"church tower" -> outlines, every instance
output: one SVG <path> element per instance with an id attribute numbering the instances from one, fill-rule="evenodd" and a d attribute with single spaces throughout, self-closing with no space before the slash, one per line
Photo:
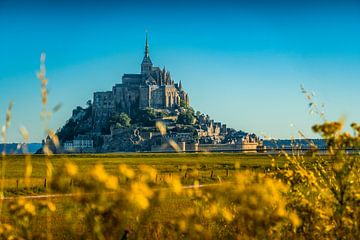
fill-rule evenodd
<path id="1" fill-rule="evenodd" d="M 141 64 L 141 74 L 146 74 L 150 72 L 151 72 L 153 64 L 152 63 L 149 54 L 148 37 L 146 33 L 146 39 L 145 50 L 145 54 L 143 60 Z"/>

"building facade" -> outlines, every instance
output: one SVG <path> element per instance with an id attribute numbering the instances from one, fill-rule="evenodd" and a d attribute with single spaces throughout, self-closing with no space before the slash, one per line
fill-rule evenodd
<path id="1" fill-rule="evenodd" d="M 65 152 L 78 152 L 76 153 L 83 152 L 92 152 L 94 151 L 93 147 L 94 147 L 93 141 L 90 136 L 83 135 L 79 135 L 71 141 L 67 141 L 65 142 L 63 147 L 64 147 Z"/>

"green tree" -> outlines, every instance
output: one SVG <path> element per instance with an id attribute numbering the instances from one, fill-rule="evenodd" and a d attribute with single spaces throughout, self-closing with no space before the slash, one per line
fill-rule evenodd
<path id="1" fill-rule="evenodd" d="M 119 127 L 119 125 L 123 127 L 129 127 L 131 124 L 130 125 L 131 119 L 126 113 L 122 112 L 121 113 L 114 115 L 111 120 L 111 123 L 118 127 Z"/>
<path id="2" fill-rule="evenodd" d="M 144 110 L 140 110 L 134 111 L 133 115 L 132 116 L 133 123 L 139 123 L 145 126 L 153 126 L 154 124 L 154 119 L 158 118 L 157 117 L 156 112 L 152 109 L 146 109 Z"/>
<path id="3" fill-rule="evenodd" d="M 187 111 L 180 113 L 180 115 L 178 117 L 177 123 L 182 124 L 184 124 L 189 125 L 194 123 L 195 118 L 192 111 Z"/>

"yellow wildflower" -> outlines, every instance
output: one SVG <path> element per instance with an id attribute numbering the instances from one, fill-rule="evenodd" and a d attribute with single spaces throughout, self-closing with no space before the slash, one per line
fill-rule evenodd
<path id="1" fill-rule="evenodd" d="M 36 211 L 35 206 L 31 203 L 27 202 L 29 203 L 25 203 L 24 207 L 25 211 L 29 213 L 34 216 L 35 214 L 36 216 Z"/>
<path id="2" fill-rule="evenodd" d="M 233 214 L 228 210 L 227 209 L 223 209 L 222 211 L 222 215 L 227 222 L 231 222 L 234 218 Z"/>
<path id="3" fill-rule="evenodd" d="M 91 175 L 96 179 L 101 182 L 106 182 L 107 178 L 108 180 L 108 175 L 105 170 L 103 166 L 104 165 L 98 164 L 93 168 L 92 172 L 91 170 Z"/>
<path id="4" fill-rule="evenodd" d="M 118 189 L 118 181 L 117 177 L 113 176 L 109 176 L 106 182 L 105 183 L 106 187 L 109 189 L 115 190 Z"/>
<path id="5" fill-rule="evenodd" d="M 119 166 L 119 170 L 121 174 L 130 179 L 133 179 L 135 176 L 135 172 L 130 168 L 126 165 L 124 164 L 120 164 Z"/>
<path id="6" fill-rule="evenodd" d="M 77 164 L 76 166 L 75 164 L 68 162 L 70 163 L 66 163 L 65 165 L 67 172 L 69 176 L 75 176 L 77 174 L 78 170 Z"/>

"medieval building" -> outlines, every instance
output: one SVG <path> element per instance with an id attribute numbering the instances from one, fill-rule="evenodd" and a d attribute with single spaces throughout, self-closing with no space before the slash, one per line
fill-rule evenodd
<path id="1" fill-rule="evenodd" d="M 93 102 L 93 116 L 97 121 L 96 125 L 100 125 L 116 112 L 124 112 L 130 115 L 132 110 L 137 109 L 144 109 L 148 108 L 161 109 L 173 109 L 178 106 L 189 106 L 189 99 L 187 93 L 183 90 L 181 80 L 179 83 L 175 83 L 170 74 L 171 73 L 164 68 L 154 67 L 150 58 L 149 51 L 148 39 L 146 35 L 145 52 L 141 65 L 141 71 L 137 74 L 124 74 L 122 78 L 122 83 L 116 84 L 113 86 L 112 91 L 100 92 L 95 92 Z"/>

